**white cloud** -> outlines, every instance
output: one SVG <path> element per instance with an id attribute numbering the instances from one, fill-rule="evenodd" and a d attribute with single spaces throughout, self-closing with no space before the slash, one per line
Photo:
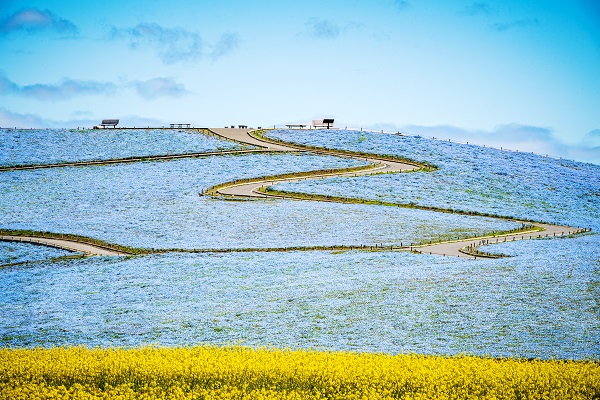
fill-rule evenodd
<path id="1" fill-rule="evenodd" d="M 324 19 L 311 18 L 305 24 L 308 28 L 308 35 L 314 38 L 319 39 L 336 39 L 340 34 L 341 28 L 336 24 Z"/>
<path id="2" fill-rule="evenodd" d="M 181 27 L 167 28 L 155 23 L 141 23 L 133 27 L 120 29 L 113 26 L 110 35 L 110 40 L 123 40 L 129 42 L 130 48 L 135 49 L 146 47 L 153 49 L 157 52 L 160 59 L 166 64 L 172 64 L 182 62 L 192 62 L 207 57 L 214 60 L 230 53 L 239 47 L 240 39 L 237 33 L 224 33 L 215 44 L 205 43 L 199 33 L 189 31 Z M 207 52 L 205 48 L 212 49 Z"/>
<path id="3" fill-rule="evenodd" d="M 94 113 L 92 111 L 86 110 L 77 110 L 70 113 L 70 115 L 74 118 L 89 118 L 93 117 Z"/>
<path id="4" fill-rule="evenodd" d="M 4 128 L 8 127 L 31 128 L 36 128 L 53 127 L 53 125 L 50 125 L 48 121 L 41 117 L 37 115 L 33 114 L 27 114 L 15 113 L 5 108 L 0 108 L 0 127 Z"/>
<path id="5" fill-rule="evenodd" d="M 411 8 L 411 3 L 405 0 L 393 0 L 393 5 L 399 10 L 403 10 Z"/>
<path id="6" fill-rule="evenodd" d="M 596 147 L 596 148 L 600 147 L 600 129 L 596 129 L 587 133 L 582 140 L 582 144 L 583 144 L 591 148 Z"/>
<path id="7" fill-rule="evenodd" d="M 56 33 L 68 36 L 75 36 L 79 34 L 79 28 L 69 20 L 61 18 L 54 14 L 49 10 L 40 10 L 36 8 L 25 8 L 11 15 L 0 21 L 0 33 L 5 35 L 16 32 L 26 32 L 31 33 L 44 31 L 49 32 Z"/>
<path id="8" fill-rule="evenodd" d="M 140 96 L 147 99 L 154 99 L 158 97 L 179 97 L 187 93 L 188 93 L 183 84 L 180 84 L 169 78 L 155 78 L 145 81 L 134 81 L 133 85 Z"/>
<path id="9" fill-rule="evenodd" d="M 100 123 L 102 118 L 92 118 L 82 115 L 82 118 L 78 118 L 67 120 L 60 120 L 48 119 L 36 114 L 25 114 L 14 112 L 8 109 L 0 107 L 0 127 L 5 128 L 66 128 L 85 127 L 90 128 Z M 120 119 L 120 126 L 126 126 L 131 127 L 135 126 L 139 127 L 154 126 L 167 126 L 168 124 L 159 119 L 133 115 L 113 116 Z"/>
<path id="10" fill-rule="evenodd" d="M 312 17 L 305 24 L 308 30 L 304 33 L 309 37 L 321 40 L 330 40 L 337 39 L 341 35 L 351 30 L 358 29 L 363 26 L 354 22 L 349 22 L 342 26 L 326 19 L 319 19 Z"/>
<path id="11" fill-rule="evenodd" d="M 493 25 L 494 29 L 499 32 L 503 32 L 517 28 L 526 28 L 535 27 L 540 25 L 540 21 L 536 18 L 525 18 L 527 19 L 522 19 L 501 23 L 497 23 Z"/>
<path id="12" fill-rule="evenodd" d="M 107 82 L 87 81 L 64 79 L 60 84 L 38 84 L 22 86 L 19 93 L 27 97 L 32 97 L 41 100 L 50 100 L 50 101 L 70 99 L 82 95 L 110 94 L 115 91 L 116 85 Z"/>
<path id="13" fill-rule="evenodd" d="M 240 38 L 238 34 L 234 33 L 224 33 L 216 43 L 211 46 L 211 50 L 209 54 L 211 59 L 215 60 L 232 52 L 238 48 L 240 43 Z"/>
<path id="14" fill-rule="evenodd" d="M 184 61 L 192 61 L 198 59 L 202 54 L 203 47 L 202 40 L 199 34 L 194 32 L 190 32 L 182 28 L 165 28 L 155 23 L 141 23 L 133 27 L 121 29 L 113 28 L 111 35 L 113 39 L 123 39 L 129 41 L 129 46 L 133 49 L 148 46 L 155 48 L 158 52 L 159 56 L 163 62 L 169 64 Z"/>
<path id="15" fill-rule="evenodd" d="M 77 80 L 64 78 L 59 84 L 34 84 L 21 86 L 13 82 L 5 76 L 0 76 L 0 95 L 5 94 L 14 94 L 39 100 L 48 101 L 67 100 L 81 95 L 100 94 L 111 94 L 116 90 L 117 86 L 108 82 L 101 82 L 89 80 Z"/>
<path id="16" fill-rule="evenodd" d="M 21 86 L 12 81 L 7 77 L 0 75 L 0 95 L 15 95 L 32 98 L 41 101 L 54 101 L 67 100 L 84 95 L 111 95 L 126 87 L 133 87 L 139 96 L 148 99 L 154 99 L 160 97 L 178 97 L 188 93 L 183 84 L 179 83 L 172 79 L 160 77 L 144 81 L 139 81 L 125 82 L 119 85 L 109 82 L 103 82 L 88 80 L 77 80 L 65 78 L 59 84 L 53 84 L 39 83 Z"/>
<path id="17" fill-rule="evenodd" d="M 488 15 L 495 14 L 496 10 L 492 6 L 485 2 L 475 2 L 466 6 L 465 6 L 461 13 L 467 15 L 471 16 Z"/>
<path id="18" fill-rule="evenodd" d="M 20 89 L 18 85 L 17 85 L 6 77 L 1 75 L 0 76 L 0 94 L 18 93 Z"/>

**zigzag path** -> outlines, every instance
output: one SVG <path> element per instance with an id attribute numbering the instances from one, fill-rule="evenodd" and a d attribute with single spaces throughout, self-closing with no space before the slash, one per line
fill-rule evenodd
<path id="1" fill-rule="evenodd" d="M 522 240 L 545 237 L 554 237 L 584 232 L 586 230 L 572 227 L 537 223 L 531 231 L 518 232 L 495 236 L 488 236 L 416 246 L 410 246 L 409 249 L 420 253 L 469 258 L 495 257 L 496 256 L 478 252 L 477 249 L 480 245 L 498 243 L 516 240 Z M 351 176 L 368 175 L 376 173 L 392 173 L 414 171 L 421 168 L 414 165 L 390 160 L 371 157 L 354 157 L 350 155 L 346 157 L 362 159 L 373 164 L 372 168 L 359 171 L 323 174 L 316 174 L 299 178 L 287 178 L 264 180 L 242 183 L 235 183 L 215 190 L 220 195 L 255 198 L 280 197 L 286 198 L 280 191 L 276 197 L 259 191 L 260 188 L 283 182 L 291 182 L 303 179 L 320 178 L 331 176 Z M 211 129 L 214 133 L 225 138 L 254 145 L 273 151 L 307 151 L 302 146 L 286 145 L 259 138 L 250 134 L 250 130 L 227 128 L 223 129 Z M 323 150 L 316 151 L 311 149 L 310 151 L 325 154 L 339 155 L 333 151 Z M 523 221 L 514 220 L 522 224 Z"/>
<path id="2" fill-rule="evenodd" d="M 309 149 L 299 145 L 279 143 L 251 135 L 250 130 L 230 128 L 212 128 L 211 132 L 226 139 L 259 147 L 259 150 L 242 150 L 213 153 L 200 153 L 181 155 L 158 156 L 86 162 L 65 163 L 53 165 L 25 166 L 17 169 L 45 168 L 131 162 L 146 160 L 161 160 L 188 157 L 199 157 L 219 154 L 234 153 L 269 152 L 296 152 L 309 151 L 313 153 L 332 155 L 357 159 L 367 161 L 370 165 L 358 170 L 305 173 L 302 177 L 277 177 L 269 179 L 259 179 L 241 183 L 231 182 L 215 189 L 213 194 L 233 197 L 254 198 L 296 198 L 280 192 L 276 195 L 260 192 L 261 188 L 283 182 L 291 182 L 303 179 L 312 179 L 336 176 L 358 176 L 379 173 L 395 173 L 419 170 L 422 166 L 393 160 L 383 157 L 357 155 L 325 149 Z M 544 237 L 553 237 L 583 232 L 586 230 L 572 227 L 536 223 L 532 230 L 493 236 L 488 236 L 415 246 L 395 247 L 400 250 L 411 250 L 419 253 L 471 258 L 496 257 L 476 250 L 480 245 Z M 73 240 L 57 238 L 5 235 L 0 237 L 4 241 L 27 242 L 79 252 L 89 255 L 108 256 L 123 256 L 129 253 L 113 250 L 105 247 Z M 16 169 L 9 167 L 3 169 Z"/>
<path id="3" fill-rule="evenodd" d="M 41 237 L 15 236 L 16 235 L 2 235 L 0 238 L 2 241 L 30 243 L 52 247 L 85 254 L 85 255 L 102 256 L 124 256 L 129 254 L 112 250 L 99 246 L 67 239 L 61 239 Z"/>
<path id="4" fill-rule="evenodd" d="M 369 175 L 375 173 L 391 173 L 412 171 L 420 168 L 413 165 L 390 160 L 381 160 L 376 158 L 360 157 L 363 160 L 372 164 L 371 168 L 358 171 L 346 172 L 318 173 L 300 178 L 285 178 L 273 180 L 259 180 L 255 182 L 233 184 L 217 190 L 219 194 L 231 196 L 254 197 L 264 198 L 272 196 L 258 192 L 259 187 L 268 186 L 280 182 L 286 181 L 287 182 L 310 178 L 318 178 L 330 176 L 352 176 Z M 211 129 L 214 133 L 227 139 L 234 140 L 262 147 L 271 151 L 309 151 L 303 148 L 288 146 L 263 140 L 250 135 L 250 130 L 229 128 L 224 128 L 220 129 Z M 323 150 L 319 151 L 309 150 L 314 153 L 329 154 L 336 154 L 332 151 Z M 350 158 L 359 158 L 358 157 L 346 156 Z"/>

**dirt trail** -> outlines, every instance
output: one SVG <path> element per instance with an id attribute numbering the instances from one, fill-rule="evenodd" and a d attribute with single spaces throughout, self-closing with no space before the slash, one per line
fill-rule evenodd
<path id="1" fill-rule="evenodd" d="M 235 183 L 218 189 L 217 193 L 224 195 L 251 198 L 285 197 L 285 195 L 272 196 L 258 192 L 259 188 L 283 182 L 292 182 L 307 179 L 319 179 L 336 176 L 355 176 L 370 175 L 378 173 L 395 173 L 415 170 L 421 168 L 415 165 L 372 157 L 355 156 L 347 154 L 340 155 L 334 151 L 322 150 L 308 150 L 271 142 L 254 137 L 249 134 L 250 130 L 230 128 L 211 128 L 212 133 L 227 139 L 259 147 L 259 150 L 238 150 L 237 153 L 249 152 L 296 152 L 309 151 L 315 153 L 332 155 L 362 160 L 371 164 L 371 168 L 350 172 L 334 171 L 329 173 L 317 172 L 300 177 L 262 180 L 246 183 Z M 475 257 L 459 250 L 472 245 L 475 249 L 486 242 L 490 244 L 516 240 L 523 240 L 541 237 L 550 237 L 566 235 L 585 231 L 572 227 L 534 223 L 535 226 L 543 229 L 542 231 L 515 233 L 502 235 L 494 237 L 489 236 L 413 247 L 410 249 L 423 253 L 435 254 L 449 256 L 471 258 Z M 34 243 L 83 253 L 87 255 L 108 256 L 123 256 L 127 253 L 110 250 L 102 247 L 70 240 L 38 237 L 14 236 L 0 236 L 0 240 L 9 241 Z M 203 156 L 208 154 L 190 154 L 170 156 L 156 156 L 151 159 L 168 159 Z M 140 160 L 134 159 L 114 160 L 112 162 L 135 162 Z M 91 164 L 96 162 L 86 163 L 64 163 L 69 165 L 76 164 Z M 60 167 L 65 165 L 42 166 L 45 167 Z M 109 163 L 112 161 L 108 160 L 100 163 Z M 483 257 L 479 254 L 477 258 Z"/>
<path id="2" fill-rule="evenodd" d="M 459 251 L 468 246 L 473 246 L 475 249 L 486 242 L 490 244 L 516 240 L 523 240 L 541 237 L 551 237 L 583 232 L 583 230 L 573 227 L 534 223 L 535 227 L 543 228 L 541 231 L 514 233 L 494 237 L 488 236 L 469 239 L 412 247 L 413 250 L 423 253 L 469 258 L 482 258 L 482 255 L 475 256 Z M 364 160 L 374 165 L 372 169 L 358 171 L 326 174 L 317 174 L 300 178 L 284 178 L 276 180 L 267 180 L 235 184 L 216 190 L 222 195 L 258 198 L 276 197 L 258 192 L 259 188 L 283 182 L 292 182 L 307 179 L 316 179 L 337 176 L 351 176 L 370 175 L 376 173 L 392 173 L 409 171 L 419 169 L 416 166 L 399 162 L 366 157 L 354 157 L 347 155 L 347 157 Z M 262 147 L 274 151 L 299 151 L 299 149 L 258 139 L 249 134 L 250 130 L 242 129 L 224 128 L 226 129 L 210 129 L 225 138 Z M 339 155 L 332 151 L 320 150 L 315 153 Z"/>
<path id="3" fill-rule="evenodd" d="M 273 151 L 300 151 L 294 148 L 283 145 L 262 141 L 251 136 L 247 133 L 251 131 L 247 129 L 229 128 L 210 128 L 209 130 L 218 135 L 223 137 L 223 138 L 256 146 L 265 149 Z"/>
<path id="4" fill-rule="evenodd" d="M 334 173 L 327 174 L 317 173 L 313 175 L 300 178 L 284 178 L 276 180 L 270 180 L 236 184 L 217 190 L 220 194 L 233 196 L 254 197 L 265 198 L 270 196 L 257 192 L 260 187 L 283 182 L 292 182 L 301 180 L 339 176 L 353 176 L 370 175 L 376 173 L 392 173 L 408 171 L 419 169 L 416 166 L 395 161 L 381 160 L 374 158 L 345 156 L 345 157 L 363 160 L 372 164 L 374 168 L 359 171 Z M 227 139 L 234 140 L 262 147 L 272 151 L 291 151 L 295 152 L 308 150 L 300 149 L 288 146 L 273 143 L 255 138 L 249 134 L 250 130 L 230 128 L 222 129 L 210 129 L 215 133 Z M 341 156 L 332 152 L 320 150 L 313 152 L 323 154 L 329 154 Z"/>
<path id="5" fill-rule="evenodd" d="M 583 232 L 583 230 L 573 227 L 535 223 L 534 226 L 544 229 L 539 231 L 516 233 L 494 236 L 486 236 L 473 239 L 439 243 L 416 247 L 414 249 L 419 252 L 426 254 L 431 254 L 469 258 L 486 258 L 481 256 L 474 256 L 460 252 L 460 249 L 469 246 L 477 247 L 481 245 L 508 242 L 516 240 L 526 240 L 535 238 L 550 237 L 556 237 Z"/>
<path id="6" fill-rule="evenodd" d="M 7 241 L 32 243 L 63 249 L 76 252 L 81 252 L 87 255 L 104 256 L 124 256 L 128 254 L 119 252 L 88 244 L 64 239 L 45 238 L 41 237 L 15 236 L 0 236 L 0 240 Z"/>

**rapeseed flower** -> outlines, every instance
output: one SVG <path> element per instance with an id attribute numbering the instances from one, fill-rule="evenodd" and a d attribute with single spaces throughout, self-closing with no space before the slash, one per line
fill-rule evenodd
<path id="1" fill-rule="evenodd" d="M 82 347 L 42 349 L 0 349 L 0 398 L 5 399 L 289 399 L 558 399 L 600 399 L 600 364 L 597 360 L 581 361 L 498 359 L 466 356 L 450 357 L 275 349 L 255 349 L 238 346 L 221 347 L 211 346 L 176 348 L 145 347 L 130 349 L 90 349 Z"/>

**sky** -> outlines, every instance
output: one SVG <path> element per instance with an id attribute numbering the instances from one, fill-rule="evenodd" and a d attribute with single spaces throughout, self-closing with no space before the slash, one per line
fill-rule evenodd
<path id="1" fill-rule="evenodd" d="M 42 1 L 0 0 L 0 127 L 92 127 L 103 119 L 118 118 L 121 126 L 158 126 L 184 122 L 205 128 L 244 124 L 252 127 L 304 123 L 320 118 L 334 118 L 336 126 L 403 132 L 533 152 L 600 164 L 600 0 L 504 0 L 500 1 L 422 0 L 318 0 L 286 1 L 196 0 Z"/>

